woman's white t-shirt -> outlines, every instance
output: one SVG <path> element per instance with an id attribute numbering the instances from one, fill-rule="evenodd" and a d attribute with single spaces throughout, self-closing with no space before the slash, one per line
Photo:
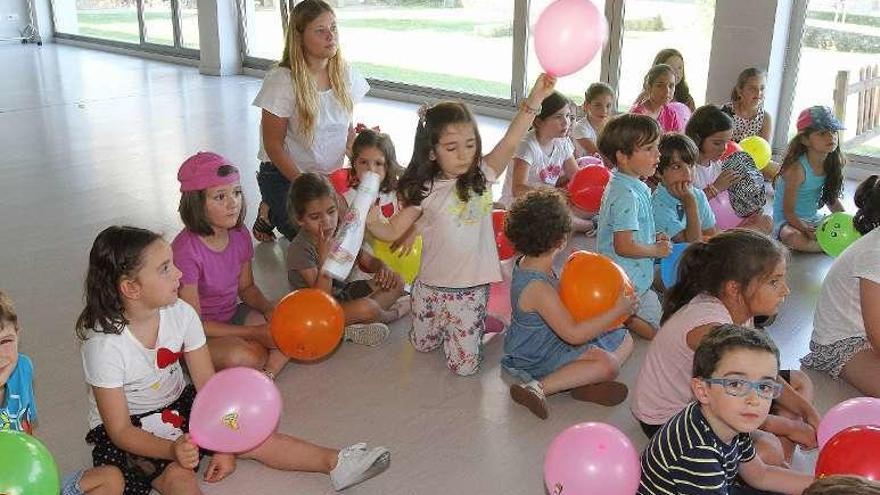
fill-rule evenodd
<path id="1" fill-rule="evenodd" d="M 206 339 L 200 318 L 193 308 L 179 298 L 176 304 L 159 309 L 159 329 L 155 348 L 146 348 L 125 326 L 121 334 L 109 334 L 88 330 L 81 348 L 81 353 L 86 383 L 92 386 L 104 388 L 122 388 L 131 415 L 141 414 L 165 407 L 174 402 L 182 393 L 186 385 L 180 361 L 184 353 L 195 350 L 205 345 Z M 89 387 L 89 400 L 90 404 L 89 421 L 90 429 L 102 424 L 93 393 Z"/>
<path id="2" fill-rule="evenodd" d="M 314 142 L 310 145 L 306 143 L 299 130 L 293 84 L 290 69 L 282 67 L 275 67 L 266 74 L 261 88 L 252 104 L 280 117 L 289 119 L 284 144 L 284 148 L 301 172 L 317 172 L 327 174 L 343 166 L 351 117 L 335 96 L 331 89 L 319 93 L 318 112 L 314 135 Z M 361 101 L 369 89 L 369 84 L 361 74 L 349 66 L 347 68 L 351 98 L 354 104 Z M 258 159 L 262 162 L 270 161 L 261 138 Z"/>
<path id="3" fill-rule="evenodd" d="M 545 186 L 554 187 L 557 181 L 564 173 L 564 161 L 573 157 L 574 147 L 569 138 L 556 138 L 551 141 L 551 147 L 548 154 L 541 146 L 533 129 L 526 136 L 520 143 L 514 156 L 528 164 L 528 172 L 526 184 L 530 186 Z M 501 197 L 499 202 L 509 208 L 514 201 L 513 188 L 513 168 L 511 165 L 507 171 Z"/>
<path id="4" fill-rule="evenodd" d="M 824 280 L 815 310 L 812 341 L 820 345 L 829 345 L 846 338 L 855 337 L 866 337 L 866 331 L 862 313 L 862 304 L 876 304 L 880 301 L 861 301 L 860 282 L 862 278 L 880 285 L 880 228 L 875 228 L 846 249 L 835 261 Z"/>

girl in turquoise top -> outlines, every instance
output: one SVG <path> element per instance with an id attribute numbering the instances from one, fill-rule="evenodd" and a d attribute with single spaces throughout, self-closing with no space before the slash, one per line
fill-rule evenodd
<path id="1" fill-rule="evenodd" d="M 776 195 L 774 199 L 774 235 L 790 248 L 798 251 L 815 252 L 822 251 L 816 239 L 815 231 L 823 217 L 818 211 L 823 205 L 833 212 L 844 211 L 839 198 L 843 188 L 843 170 L 845 159 L 839 145 L 838 131 L 844 128 L 828 107 L 814 106 L 801 111 L 797 121 L 798 134 L 792 139 L 776 180 Z"/>

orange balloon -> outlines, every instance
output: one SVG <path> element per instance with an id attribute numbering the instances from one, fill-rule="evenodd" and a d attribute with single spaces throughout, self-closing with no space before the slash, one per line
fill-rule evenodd
<path id="1" fill-rule="evenodd" d="M 342 338 L 345 319 L 342 307 L 329 295 L 319 289 L 307 288 L 294 291 L 281 299 L 275 308 L 270 323 L 270 331 L 277 346 L 288 357 L 303 361 L 314 361 L 329 355 L 339 344 Z"/>
<path id="2" fill-rule="evenodd" d="M 593 318 L 606 312 L 613 308 L 622 291 L 628 294 L 634 294 L 634 290 L 630 281 L 623 269 L 608 257 L 596 253 L 584 251 L 577 251 L 572 254 L 563 267 L 560 277 L 560 298 L 577 323 Z M 622 325 L 624 318 L 614 324 L 611 328 L 616 328 Z"/>

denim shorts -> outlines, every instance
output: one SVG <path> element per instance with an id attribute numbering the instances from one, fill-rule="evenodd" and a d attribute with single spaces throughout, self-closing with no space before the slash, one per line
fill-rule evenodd
<path id="1" fill-rule="evenodd" d="M 80 469 L 69 474 L 64 477 L 61 482 L 61 486 L 60 495 L 85 495 L 79 484 L 86 469 Z"/>
<path id="2" fill-rule="evenodd" d="M 627 328 L 621 327 L 601 335 L 579 346 L 572 346 L 566 350 L 548 357 L 536 365 L 530 366 L 526 369 L 516 367 L 504 359 L 501 363 L 502 368 L 512 375 L 524 381 L 539 380 L 568 364 L 578 359 L 591 348 L 598 348 L 610 353 L 616 351 L 624 341 L 628 333 Z"/>

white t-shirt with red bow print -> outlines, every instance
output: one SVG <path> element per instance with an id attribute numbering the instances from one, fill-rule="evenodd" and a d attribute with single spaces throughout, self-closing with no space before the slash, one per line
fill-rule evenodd
<path id="1" fill-rule="evenodd" d="M 175 304 L 160 309 L 159 333 L 154 348 L 147 348 L 134 336 L 126 325 L 121 334 L 111 334 L 88 330 L 81 351 L 86 382 L 92 386 L 104 388 L 123 388 L 130 415 L 137 415 L 164 408 L 174 402 L 184 390 L 186 383 L 180 361 L 185 353 L 205 346 L 206 340 L 201 320 L 191 305 L 179 299 Z M 144 429 L 161 437 L 172 439 L 179 429 L 181 418 L 175 418 L 173 411 L 156 413 L 155 421 L 151 416 L 142 419 Z M 92 391 L 89 389 L 90 412 L 89 417 L 89 427 L 94 428 L 102 423 Z M 163 431 L 150 431 L 159 428 Z"/>

